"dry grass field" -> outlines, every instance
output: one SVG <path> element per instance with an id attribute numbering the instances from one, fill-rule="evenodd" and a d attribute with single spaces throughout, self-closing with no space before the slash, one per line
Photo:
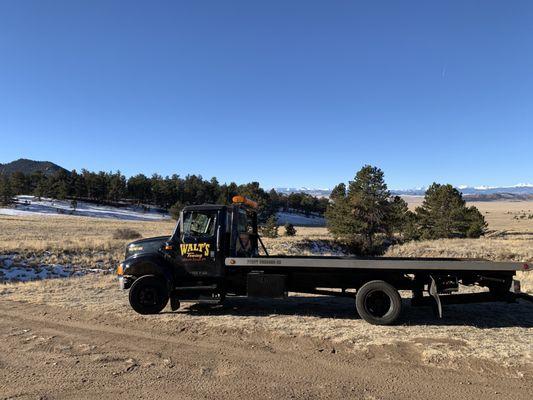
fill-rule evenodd
<path id="1" fill-rule="evenodd" d="M 424 399 L 471 398 L 499 399 L 504 394 L 509 398 L 528 399 L 532 390 L 533 358 L 531 343 L 533 310 L 529 302 L 446 306 L 444 320 L 435 320 L 429 308 L 407 308 L 399 325 L 390 327 L 372 326 L 356 318 L 352 299 L 293 294 L 288 300 L 229 299 L 223 306 L 207 307 L 185 302 L 177 312 L 168 311 L 156 316 L 142 316 L 134 313 L 128 305 L 127 294 L 118 290 L 114 275 L 90 275 L 79 278 L 0 284 L 0 398 L 77 398 L 110 397 L 176 398 L 176 387 L 180 387 L 180 398 L 254 398 L 296 398 Z M 137 222 L 74 217 L 0 217 L 0 256 L 10 254 L 30 265 L 42 263 L 77 264 L 86 267 L 113 269 L 122 257 L 127 239 L 115 239 L 116 230 L 129 228 L 146 237 L 171 234 L 173 222 Z M 386 256 L 468 257 L 533 262 L 533 220 L 519 217 L 533 207 L 530 203 L 482 203 L 478 205 L 486 216 L 492 233 L 482 239 L 422 241 L 391 247 Z M 264 240 L 271 254 L 342 254 L 342 248 L 335 244 L 325 228 L 297 228 L 297 236 Z M 519 276 L 525 290 L 533 293 L 533 277 L 524 273 Z"/>
<path id="2" fill-rule="evenodd" d="M 69 264 L 78 265 L 84 268 L 96 268 L 109 269 L 114 268 L 123 256 L 124 248 L 129 239 L 115 239 L 116 230 L 128 228 L 137 232 L 143 237 L 170 235 L 174 227 L 173 221 L 140 222 L 64 216 L 58 217 L 28 217 L 0 216 L 0 254 L 16 254 L 18 259 L 23 260 L 29 264 Z M 406 243 L 389 248 L 385 256 L 405 256 L 481 258 L 497 261 L 533 262 L 533 218 L 527 217 L 533 213 L 533 202 L 510 202 L 503 201 L 468 203 L 476 205 L 485 216 L 489 226 L 489 235 L 480 239 L 447 239 Z M 280 237 L 275 239 L 264 238 L 265 243 L 271 254 L 308 255 L 312 254 L 341 255 L 343 251 L 341 247 L 335 244 L 325 228 L 297 227 L 297 234 L 293 237 L 283 237 L 284 229 L 280 227 Z M 528 274 L 519 274 L 525 290 L 533 293 L 533 277 Z M 422 200 L 416 197 L 408 199 L 412 208 Z"/>
<path id="3" fill-rule="evenodd" d="M 115 267 L 118 261 L 123 257 L 125 246 L 131 240 L 125 239 L 115 239 L 114 235 L 117 230 L 128 228 L 137 232 L 143 237 L 147 237 L 171 234 L 175 224 L 169 221 L 143 222 L 65 216 L 57 217 L 47 216 L 43 217 L 37 216 L 20 217 L 14 216 L 0 216 L 0 254 L 16 254 L 30 263 L 42 263 L 75 264 L 88 268 L 92 267 L 109 268 Z"/>

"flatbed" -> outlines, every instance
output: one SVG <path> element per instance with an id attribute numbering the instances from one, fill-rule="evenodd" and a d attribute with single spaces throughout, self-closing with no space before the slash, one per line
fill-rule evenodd
<path id="1" fill-rule="evenodd" d="M 518 299 L 519 283 L 513 279 L 517 271 L 529 271 L 530 267 L 527 263 L 513 262 L 496 262 L 474 259 L 435 258 L 364 257 L 297 256 L 270 256 L 258 234 L 256 213 L 253 202 L 238 196 L 231 206 L 207 205 L 185 207 L 172 236 L 139 240 L 128 244 L 124 260 L 117 269 L 121 288 L 129 290 L 130 306 L 141 314 L 159 313 L 170 302 L 172 310 L 178 309 L 182 300 L 221 303 L 229 296 L 284 298 L 291 292 L 299 292 L 354 297 L 356 312 L 369 323 L 385 325 L 395 323 L 403 310 L 399 290 L 412 291 L 412 306 L 432 304 L 438 316 L 443 317 L 443 304 L 489 301 L 509 301 Z M 487 294 L 457 295 L 459 285 L 470 286 L 474 285 L 488 288 Z M 519 295 L 523 298 L 529 299 L 528 295 Z"/>
<path id="2" fill-rule="evenodd" d="M 312 256 L 307 257 L 289 256 L 265 256 L 256 258 L 236 257 L 225 258 L 225 266 L 252 266 L 257 265 L 267 267 L 272 266 L 294 268 L 330 268 L 347 269 L 400 270 L 409 271 L 430 270 L 453 271 L 520 271 L 529 269 L 529 265 L 525 263 L 513 262 L 498 262 L 476 259 L 444 258 L 412 258 L 390 257 L 374 257 L 370 258 L 350 257 Z"/>

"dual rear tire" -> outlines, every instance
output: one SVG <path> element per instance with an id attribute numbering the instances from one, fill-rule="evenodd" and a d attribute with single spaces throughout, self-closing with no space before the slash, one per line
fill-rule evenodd
<path id="1" fill-rule="evenodd" d="M 388 283 L 380 280 L 374 280 L 366 283 L 357 290 L 356 297 L 356 308 L 359 315 L 366 321 L 371 324 L 378 325 L 390 325 L 396 322 L 401 313 L 402 303 L 398 290 Z"/>

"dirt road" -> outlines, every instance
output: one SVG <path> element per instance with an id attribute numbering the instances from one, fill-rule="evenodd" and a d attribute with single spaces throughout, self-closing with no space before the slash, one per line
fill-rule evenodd
<path id="1" fill-rule="evenodd" d="M 0 290 L 0 398 L 59 399 L 68 398 L 219 399 L 281 399 L 346 398 L 369 399 L 529 399 L 533 390 L 533 369 L 531 365 L 531 309 L 514 308 L 527 320 L 519 328 L 526 352 L 516 365 L 505 365 L 501 362 L 474 356 L 461 356 L 452 364 L 437 365 L 424 361 L 422 348 L 435 346 L 449 348 L 466 346 L 459 335 L 446 337 L 431 332 L 423 338 L 417 331 L 417 340 L 387 340 L 355 348 L 353 341 L 324 339 L 304 332 L 295 335 L 294 330 L 281 334 L 265 324 L 253 324 L 254 320 L 285 320 L 291 325 L 290 317 L 271 309 L 269 314 L 251 316 L 249 312 L 231 312 L 241 306 L 238 301 L 229 309 L 213 312 L 187 306 L 177 313 L 143 317 L 128 310 L 124 293 L 118 292 L 110 280 L 91 277 L 77 280 L 8 286 Z M 362 321 L 352 320 L 355 330 L 368 335 L 376 331 Z M 506 343 L 506 327 L 494 327 L 486 330 L 500 329 L 500 342 Z M 307 303 L 309 318 L 318 318 L 312 310 L 314 303 Z M 334 319 L 322 319 L 322 325 L 339 323 Z M 205 321 L 210 318 L 223 320 L 211 326 Z M 391 329 L 382 328 L 386 337 L 391 337 Z M 246 324 L 238 324 L 239 319 L 247 320 Z"/>

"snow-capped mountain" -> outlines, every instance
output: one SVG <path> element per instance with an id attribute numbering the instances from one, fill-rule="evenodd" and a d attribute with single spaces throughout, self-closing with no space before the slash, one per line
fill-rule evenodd
<path id="1" fill-rule="evenodd" d="M 476 186 L 460 185 L 456 187 L 465 197 L 470 198 L 505 199 L 529 199 L 533 194 L 533 183 L 520 183 L 512 186 L 486 186 L 488 185 Z M 319 197 L 328 197 L 332 189 L 315 189 L 303 187 L 301 188 L 274 188 L 277 192 L 286 194 L 295 193 L 305 193 Z M 427 187 L 419 187 L 410 189 L 391 189 L 391 193 L 395 195 L 406 196 L 424 196 Z"/>

